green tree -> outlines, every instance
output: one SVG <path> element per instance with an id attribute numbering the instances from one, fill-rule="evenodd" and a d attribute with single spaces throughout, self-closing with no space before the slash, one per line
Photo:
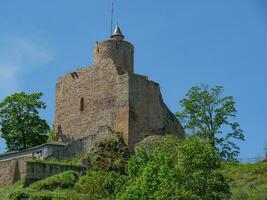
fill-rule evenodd
<path id="1" fill-rule="evenodd" d="M 48 132 L 48 137 L 47 142 L 51 142 L 56 140 L 56 136 L 54 124 L 53 124 L 50 129 L 49 134 Z"/>
<path id="2" fill-rule="evenodd" d="M 235 140 L 244 140 L 243 131 L 239 127 L 239 123 L 233 120 L 236 116 L 236 112 L 235 104 L 234 100 L 232 96 L 222 96 L 223 91 L 223 87 L 219 86 L 209 89 L 207 85 L 202 85 L 201 87 L 197 86 L 192 87 L 187 93 L 185 98 L 180 101 L 180 104 L 183 109 L 183 111 L 177 113 L 177 116 L 181 121 L 184 125 L 185 129 L 189 130 L 194 135 L 196 135 L 203 139 L 207 141 L 215 148 L 220 152 L 222 158 L 228 160 L 235 160 L 239 152 L 239 147 L 235 144 Z"/>
<path id="3" fill-rule="evenodd" d="M 221 159 L 219 153 L 211 146 L 207 143 L 196 138 L 189 139 L 182 142 L 173 136 L 167 136 L 152 152 L 148 151 L 143 148 L 139 149 L 136 155 L 132 157 L 129 163 L 129 177 L 122 190 L 118 194 L 116 199 L 131 200 L 139 199 L 140 200 L 163 200 L 167 199 L 174 200 L 178 199 L 185 200 L 200 200 L 198 199 L 208 200 L 223 199 L 230 196 L 229 187 L 225 178 L 223 177 L 221 169 Z"/>
<path id="4" fill-rule="evenodd" d="M 19 93 L 16 93 L 12 95 L 5 98 L 0 104 L 0 125 L 1 137 L 5 139 L 8 151 L 20 150 L 39 145 L 47 141 L 47 133 L 49 130 L 49 126 L 46 121 L 40 118 L 38 110 L 46 107 L 45 103 L 40 100 L 43 94 L 39 93 L 27 94 L 23 92 Z"/>

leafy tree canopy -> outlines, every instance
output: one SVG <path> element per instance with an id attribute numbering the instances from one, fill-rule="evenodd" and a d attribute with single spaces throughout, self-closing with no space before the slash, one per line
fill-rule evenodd
<path id="1" fill-rule="evenodd" d="M 235 104 L 234 100 L 232 96 L 222 96 L 223 91 L 223 87 L 219 86 L 209 89 L 207 85 L 202 85 L 201 87 L 197 86 L 192 87 L 187 93 L 185 98 L 180 101 L 181 106 L 183 109 L 183 111 L 177 113 L 177 116 L 181 121 L 184 125 L 185 129 L 190 130 L 193 135 L 197 135 L 202 139 L 206 140 L 215 148 L 220 152 L 222 158 L 228 160 L 234 160 L 239 153 L 239 147 L 235 144 L 234 140 L 244 140 L 243 131 L 239 127 L 239 123 L 233 120 L 236 116 L 236 112 Z"/>
<path id="2" fill-rule="evenodd" d="M 49 130 L 49 126 L 46 121 L 40 118 L 38 110 L 43 109 L 46 107 L 45 103 L 40 100 L 43 94 L 39 93 L 27 94 L 23 92 L 19 93 L 16 93 L 12 95 L 5 98 L 0 104 L 0 127 L 1 137 L 5 139 L 8 151 L 20 150 L 36 146 L 46 142 L 47 140 L 47 133 Z"/>
<path id="3" fill-rule="evenodd" d="M 229 187 L 221 171 L 221 158 L 217 151 L 207 143 L 196 138 L 189 139 L 183 142 L 172 136 L 167 136 L 161 143 L 159 147 L 155 148 L 152 152 L 147 151 L 143 148 L 139 149 L 136 155 L 131 158 L 128 165 L 129 175 L 128 180 L 118 194 L 116 199 L 131 200 L 139 199 L 142 200 L 154 200 L 177 199 L 192 200 L 207 199 L 214 200 L 226 198 L 230 196 Z"/>
<path id="4" fill-rule="evenodd" d="M 115 197 L 118 192 L 119 189 L 123 187 L 125 177 L 124 176 L 111 171 L 93 170 L 89 170 L 87 174 L 79 179 L 75 186 L 75 191 L 80 194 L 82 194 L 85 196 L 80 200 L 107 200 L 116 199 Z M 76 195 L 73 199 L 78 199 Z"/>

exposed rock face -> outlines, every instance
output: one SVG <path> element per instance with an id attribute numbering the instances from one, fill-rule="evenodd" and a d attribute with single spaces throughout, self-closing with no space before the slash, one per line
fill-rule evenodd
<path id="1" fill-rule="evenodd" d="M 101 169 L 105 171 L 114 171 L 121 174 L 126 174 L 127 172 L 128 161 L 133 153 L 125 143 L 121 135 L 115 133 L 111 133 L 111 137 L 100 140 L 98 143 L 95 143 L 95 147 L 88 153 L 84 155 L 82 160 L 83 166 L 87 168 L 88 169 L 92 166 L 97 166 Z"/>
<path id="2" fill-rule="evenodd" d="M 99 127 L 108 126 L 114 131 L 123 133 L 124 142 L 132 148 L 145 137 L 151 135 L 162 135 L 166 133 L 172 133 L 179 136 L 184 134 L 183 128 L 164 103 L 160 92 L 160 88 L 158 84 L 150 80 L 145 76 L 134 74 L 133 61 L 134 48 L 132 44 L 123 40 L 122 34 L 120 37 L 114 36 L 110 39 L 102 42 L 97 43 L 94 49 L 94 62 L 92 66 L 79 69 L 75 72 L 70 73 L 59 79 L 56 88 L 56 105 L 55 126 L 57 135 L 59 139 L 65 142 L 79 139 L 98 132 Z"/>
<path id="3" fill-rule="evenodd" d="M 135 150 L 136 150 L 141 147 L 142 147 L 151 152 L 154 148 L 158 146 L 158 144 L 165 138 L 161 135 L 152 135 L 150 136 L 149 136 L 145 138 L 137 144 L 136 143 Z"/>

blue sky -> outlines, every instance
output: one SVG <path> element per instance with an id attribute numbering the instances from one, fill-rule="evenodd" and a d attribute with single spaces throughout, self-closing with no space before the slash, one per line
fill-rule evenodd
<path id="1" fill-rule="evenodd" d="M 201 0 L 169 0 L 165 1 L 145 0 L 115 0 L 115 8 L 114 23 L 118 22 L 127 40 L 135 44 L 135 73 L 147 75 L 153 80 L 160 83 L 164 99 L 167 104 L 173 112 L 180 110 L 178 102 L 190 87 L 197 84 L 206 83 L 212 86 L 221 85 L 225 87 L 225 95 L 233 95 L 236 101 L 238 113 L 237 118 L 246 136 L 246 141 L 239 144 L 241 148 L 240 158 L 248 158 L 264 155 L 264 145 L 267 141 L 267 25 L 267 0 L 261 0 Z M 21 91 L 32 92 L 41 92 L 45 94 L 43 99 L 47 104 L 47 109 L 40 114 L 50 122 L 53 122 L 54 110 L 55 85 L 57 78 L 79 67 L 88 66 L 92 63 L 92 48 L 96 41 L 106 39 L 110 34 L 110 20 L 111 0 L 80 0 L 76 1 L 56 0 L 37 1 L 33 0 L 2 0 L 0 6 L 0 100 L 12 93 Z M 4 151 L 4 143 L 3 140 L 0 144 L 0 152 Z"/>

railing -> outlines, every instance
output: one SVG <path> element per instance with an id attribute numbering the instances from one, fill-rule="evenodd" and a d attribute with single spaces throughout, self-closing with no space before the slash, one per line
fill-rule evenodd
<path id="1" fill-rule="evenodd" d="M 241 163 L 257 163 L 261 162 L 267 158 L 263 157 L 253 157 L 255 158 L 251 158 L 239 159 L 237 160 Z"/>

